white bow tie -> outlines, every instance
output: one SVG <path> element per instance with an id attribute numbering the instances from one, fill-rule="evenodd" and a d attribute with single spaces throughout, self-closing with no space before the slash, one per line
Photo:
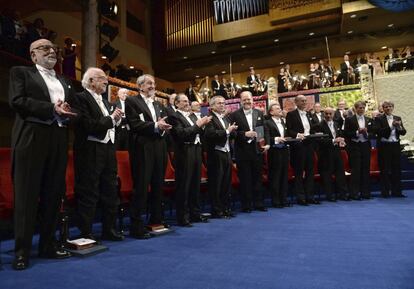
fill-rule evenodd
<path id="1" fill-rule="evenodd" d="M 248 115 L 252 114 L 252 110 L 246 110 L 248 111 L 244 110 L 244 114 L 247 115 Z"/>
<path id="2" fill-rule="evenodd" d="M 154 102 L 154 99 L 151 97 L 146 97 L 145 100 L 146 103 L 149 104 Z"/>
<path id="3" fill-rule="evenodd" d="M 42 72 L 50 76 L 56 77 L 56 73 L 55 70 L 51 69 L 47 69 L 42 67 L 40 70 Z"/>

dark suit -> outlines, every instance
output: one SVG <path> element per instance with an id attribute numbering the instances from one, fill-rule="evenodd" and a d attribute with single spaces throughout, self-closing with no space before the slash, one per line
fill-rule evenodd
<path id="1" fill-rule="evenodd" d="M 324 189 L 327 199 L 335 199 L 334 193 L 336 192 L 336 198 L 345 199 L 347 198 L 347 187 L 343 161 L 341 155 L 341 148 L 337 145 L 333 143 L 334 137 L 328 124 L 324 119 L 318 127 L 318 131 L 323 133 L 329 135 L 329 138 L 322 139 L 319 143 L 318 162 L 320 174 Z M 338 127 L 335 122 L 333 122 L 335 137 L 341 137 L 341 131 Z M 335 192 L 333 186 L 332 175 L 335 175 L 335 183 L 336 187 Z"/>
<path id="2" fill-rule="evenodd" d="M 358 198 L 362 197 L 366 198 L 370 198 L 370 168 L 371 146 L 369 139 L 371 134 L 374 132 L 374 127 L 372 119 L 368 117 L 364 117 L 365 121 L 365 126 L 368 130 L 368 134 L 365 136 L 363 141 L 355 141 L 358 136 L 357 132 L 359 127 L 356 115 L 345 119 L 344 135 L 347 140 L 347 146 L 351 170 L 350 189 L 350 198 Z"/>
<path id="3" fill-rule="evenodd" d="M 125 115 L 122 119 L 122 120 L 120 125 L 116 127 L 116 135 L 115 133 L 116 138 L 115 142 L 117 150 L 128 150 L 129 139 L 128 138 L 127 120 L 126 121 Z M 114 105 L 118 108 L 122 110 L 122 106 L 121 101 L 119 98 L 115 103 Z M 125 105 L 124 108 L 123 112 L 125 113 Z"/>
<path id="4" fill-rule="evenodd" d="M 257 147 L 256 139 L 250 139 L 245 136 L 245 132 L 250 131 L 250 128 L 242 107 L 231 114 L 229 117 L 231 123 L 235 122 L 238 127 L 234 150 L 240 184 L 240 189 L 242 208 L 245 210 L 250 210 L 253 206 L 257 208 L 263 207 L 263 195 L 261 182 L 262 178 L 262 174 L 263 156 Z M 263 126 L 263 114 L 260 110 L 252 109 L 252 129 L 254 130 L 256 127 Z"/>
<path id="5" fill-rule="evenodd" d="M 195 144 L 197 134 L 202 135 L 204 130 L 196 125 L 196 117 L 194 114 L 190 115 L 193 125 L 188 121 L 179 110 L 169 118 L 169 122 L 173 127 L 171 132 L 175 143 L 175 157 L 176 195 L 177 217 L 178 223 L 183 224 L 188 223 L 192 219 L 196 219 L 200 217 L 200 206 L 199 202 L 201 175 L 202 152 L 202 148 L 200 144 Z"/>
<path id="6" fill-rule="evenodd" d="M 75 195 L 77 200 L 78 218 L 78 225 L 82 236 L 87 236 L 91 234 L 95 213 L 98 202 L 102 205 L 103 214 L 103 232 L 108 232 L 115 228 L 115 223 L 119 199 L 117 192 L 117 169 L 116 152 L 114 143 L 109 139 L 107 143 L 103 143 L 91 140 L 89 139 L 92 137 L 98 140 L 104 140 L 108 130 L 114 128 L 113 119 L 109 116 L 114 109 L 104 97 L 102 100 L 109 115 L 104 115 L 94 97 L 86 89 L 82 92 L 77 94 L 77 108 L 80 112 L 80 116 L 78 120 L 75 124 L 75 137 L 73 146 L 74 152 L 75 182 Z"/>
<path id="7" fill-rule="evenodd" d="M 341 74 L 343 81 L 343 85 L 352 84 L 352 80 L 350 78 L 348 71 L 349 68 L 352 69 L 353 69 L 351 62 L 349 62 L 349 66 L 348 68 L 347 64 L 344 62 L 340 64 L 340 68 Z"/>
<path id="8" fill-rule="evenodd" d="M 31 244 L 38 212 L 40 216 L 40 226 L 39 253 L 46 252 L 55 246 L 55 233 L 60 205 L 65 193 L 65 176 L 67 160 L 68 140 L 68 135 L 66 127 L 59 127 L 54 112 L 54 105 L 51 100 L 46 83 L 37 68 L 33 67 L 13 67 L 10 71 L 9 104 L 16 113 L 16 117 L 12 133 L 11 147 L 12 151 L 12 174 L 14 189 L 14 200 L 15 252 L 17 256 L 30 257 Z M 69 83 L 63 77 L 56 75 L 64 90 L 64 101 L 73 102 L 74 92 Z"/>
<path id="9" fill-rule="evenodd" d="M 131 226 L 131 230 L 138 234 L 143 233 L 143 222 L 141 216 L 145 211 L 148 197 L 148 187 L 151 186 L 150 201 L 149 205 L 151 215 L 149 224 L 161 224 L 163 220 L 162 215 L 162 206 L 161 201 L 167 157 L 167 150 L 164 132 L 155 128 L 155 124 L 149 108 L 145 101 L 141 95 L 126 98 L 126 116 L 130 129 L 131 146 L 129 150 L 130 159 L 134 166 L 135 170 L 131 170 L 134 182 L 134 191 L 130 208 Z M 156 116 L 156 119 L 166 116 L 166 112 L 164 106 L 156 100 L 153 104 Z"/>
<path id="10" fill-rule="evenodd" d="M 313 166 L 314 160 L 314 144 L 312 140 L 304 140 L 291 145 L 291 163 L 294 170 L 295 177 L 294 184 L 294 191 L 299 201 L 309 200 L 313 200 L 314 196 L 314 170 Z M 296 109 L 287 113 L 286 119 L 287 131 L 287 136 L 294 138 L 296 137 L 298 133 L 304 133 L 304 127 L 298 109 Z M 314 130 L 312 126 L 312 120 L 308 113 L 307 117 L 310 127 L 310 134 L 314 133 Z M 303 173 L 305 173 L 305 178 L 303 177 Z"/>
<path id="11" fill-rule="evenodd" d="M 195 101 L 197 101 L 196 94 L 195 96 L 194 88 L 190 88 L 188 87 L 185 92 L 185 93 L 187 96 L 190 102 Z"/>
<path id="12" fill-rule="evenodd" d="M 390 191 L 393 196 L 401 196 L 402 192 L 401 183 L 401 159 L 400 136 L 406 134 L 406 130 L 402 124 L 398 127 L 393 127 L 395 130 L 395 139 L 391 141 L 386 141 L 390 138 L 392 131 L 387 119 L 387 115 L 384 114 L 376 118 L 376 129 L 378 137 L 378 157 L 380 169 L 381 191 L 382 196 L 387 197 Z M 393 116 L 393 121 L 401 121 L 400 116 Z"/>
<path id="13" fill-rule="evenodd" d="M 206 125 L 205 132 L 205 139 L 207 143 L 207 147 L 208 157 L 207 161 L 208 183 L 208 190 L 211 201 L 212 213 L 218 215 L 225 214 L 230 211 L 231 173 L 232 175 L 232 164 L 229 139 L 235 136 L 235 131 L 230 136 L 226 131 L 229 125 L 229 121 L 223 117 L 224 127 L 215 113 L 211 113 L 212 119 L 210 123 Z M 229 146 L 225 146 L 227 142 Z"/>
<path id="14" fill-rule="evenodd" d="M 264 131 L 266 144 L 271 146 L 268 152 L 268 167 L 269 165 L 268 175 L 272 199 L 272 206 L 283 206 L 287 204 L 288 180 L 289 153 L 289 149 L 287 145 L 282 143 L 275 144 L 275 137 L 280 137 L 281 133 L 278 128 L 278 127 L 272 118 L 264 121 Z M 286 135 L 287 128 L 283 120 L 280 121 L 283 127 L 283 135 Z"/>
<path id="15" fill-rule="evenodd" d="M 336 109 L 333 117 L 333 120 L 336 124 L 339 130 L 342 130 L 344 125 L 345 120 L 342 115 L 342 112 L 338 109 Z"/>
<path id="16" fill-rule="evenodd" d="M 211 82 L 211 86 L 213 91 L 213 95 L 221 95 L 222 89 L 222 84 L 220 84 L 220 82 L 213 79 Z"/>

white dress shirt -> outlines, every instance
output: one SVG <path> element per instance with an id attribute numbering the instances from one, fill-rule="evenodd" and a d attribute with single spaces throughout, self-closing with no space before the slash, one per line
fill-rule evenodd
<path id="1" fill-rule="evenodd" d="M 393 125 L 394 118 L 393 115 L 387 115 L 387 121 L 389 126 L 391 130 L 391 132 L 389 138 L 381 138 L 381 141 L 386 142 L 397 142 L 396 129 Z"/>
<path id="2" fill-rule="evenodd" d="M 310 134 L 310 124 L 307 116 L 307 112 L 298 109 L 299 114 L 302 122 L 302 124 L 304 128 L 304 135 L 307 136 Z"/>
<path id="3" fill-rule="evenodd" d="M 215 150 L 217 150 L 225 152 L 230 152 L 229 140 L 229 136 L 230 134 L 227 128 L 223 119 L 224 117 L 224 115 L 221 115 L 213 111 L 214 114 L 216 115 L 226 132 L 227 138 L 225 145 L 222 147 L 217 145 L 215 146 Z"/>
<path id="4" fill-rule="evenodd" d="M 248 110 L 247 111 L 243 109 L 244 114 L 248 123 L 250 131 L 251 130 L 253 130 L 253 111 L 252 109 Z"/>
<path id="5" fill-rule="evenodd" d="M 189 117 L 192 112 L 188 112 L 182 111 L 178 109 L 177 111 L 179 111 L 186 119 L 190 124 L 192 126 L 196 125 L 195 124 L 191 119 L 190 117 Z M 201 144 L 201 140 L 199 134 L 197 134 L 195 139 L 194 144 Z"/>
<path id="6" fill-rule="evenodd" d="M 91 135 L 88 136 L 88 140 L 107 144 L 110 140 L 114 145 L 115 141 L 115 126 L 120 124 L 120 121 L 116 122 L 114 118 L 110 115 L 102 100 L 102 95 L 99 95 L 93 91 L 89 89 L 86 90 L 91 94 L 98 105 L 101 111 L 104 116 L 110 116 L 112 120 L 113 126 L 111 129 L 108 129 L 104 139 L 99 139 Z"/>
<path id="7" fill-rule="evenodd" d="M 334 141 L 336 137 L 336 132 L 334 126 L 334 122 L 332 121 L 328 121 L 327 123 L 330 130 L 332 134 L 333 138 Z"/>
<path id="8" fill-rule="evenodd" d="M 280 135 L 280 137 L 284 137 L 284 127 L 283 127 L 281 119 L 276 117 L 272 117 L 272 119 L 276 125 L 279 131 Z M 275 137 L 274 139 L 276 145 L 277 144 L 279 143 L 278 139 L 279 137 Z"/>
<path id="9" fill-rule="evenodd" d="M 363 115 L 356 115 L 359 127 L 360 128 L 366 128 L 365 119 Z M 367 140 L 367 139 L 363 134 L 359 134 L 357 131 L 357 137 L 356 141 L 359 142 L 366 142 Z"/>
<path id="10" fill-rule="evenodd" d="M 37 64 L 36 63 L 36 67 L 40 73 L 46 84 L 50 96 L 51 102 L 55 104 L 59 100 L 64 101 L 65 99 L 64 89 L 60 81 L 57 79 L 55 71 L 52 69 L 50 70 L 43 67 Z"/>

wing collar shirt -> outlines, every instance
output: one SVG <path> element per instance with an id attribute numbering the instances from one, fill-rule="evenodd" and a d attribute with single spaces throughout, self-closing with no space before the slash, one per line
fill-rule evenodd
<path id="1" fill-rule="evenodd" d="M 284 138 L 284 129 L 281 118 L 276 117 L 272 117 L 273 122 L 275 123 L 279 131 L 280 135 L 280 137 Z M 280 142 L 276 139 L 278 139 L 278 137 L 275 137 L 274 140 L 275 140 L 275 144 L 277 144 Z"/>
<path id="2" fill-rule="evenodd" d="M 219 114 L 213 111 L 214 114 L 216 115 L 224 129 L 225 129 L 227 137 L 225 145 L 222 147 L 217 145 L 215 146 L 215 150 L 217 150 L 225 152 L 230 152 L 229 140 L 229 136 L 230 134 L 224 121 L 224 115 Z"/>
<path id="3" fill-rule="evenodd" d="M 191 118 L 190 119 L 190 114 L 191 116 L 192 112 L 188 112 L 182 111 L 178 109 L 176 110 L 179 111 L 186 119 L 190 124 L 192 126 L 196 125 L 195 124 Z M 194 144 L 201 144 L 200 136 L 198 133 L 195 138 Z"/>
<path id="4" fill-rule="evenodd" d="M 307 112 L 298 109 L 299 114 L 301 119 L 302 124 L 304 128 L 304 135 L 307 136 L 310 134 L 310 124 L 307 116 Z"/>
<path id="5" fill-rule="evenodd" d="M 113 126 L 111 129 L 108 129 L 104 139 L 99 139 L 93 136 L 88 136 L 88 140 L 107 144 L 110 140 L 114 145 L 115 141 L 115 126 L 119 125 L 121 121 L 120 119 L 117 123 L 115 120 L 109 113 L 103 102 L 102 97 L 102 95 L 100 95 L 93 91 L 89 89 L 86 89 L 93 97 L 96 102 L 98 105 L 101 111 L 104 116 L 110 116 L 112 120 Z"/>
<path id="6" fill-rule="evenodd" d="M 58 102 L 59 100 L 64 101 L 65 101 L 65 94 L 64 89 L 61 83 L 56 76 L 56 72 L 52 69 L 47 69 L 37 64 L 36 63 L 36 67 L 46 84 L 50 97 L 51 102 L 54 104 Z M 64 126 L 63 123 L 64 120 L 59 118 L 56 114 L 55 119 L 56 119 L 59 126 Z"/>
<path id="7" fill-rule="evenodd" d="M 357 120 L 359 128 L 364 128 L 366 127 L 364 115 L 356 115 Z M 359 134 L 357 131 L 357 138 L 354 140 L 357 142 L 366 142 L 367 140 L 366 136 L 363 134 Z"/>
<path id="8" fill-rule="evenodd" d="M 389 138 L 381 138 L 381 141 L 386 142 L 397 142 L 396 130 L 394 126 L 393 125 L 394 118 L 393 115 L 387 115 L 387 121 L 389 126 L 391 130 L 391 132 Z"/>

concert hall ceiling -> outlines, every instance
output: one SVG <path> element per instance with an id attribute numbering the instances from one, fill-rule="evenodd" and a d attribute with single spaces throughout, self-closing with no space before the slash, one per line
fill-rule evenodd
<path id="1" fill-rule="evenodd" d="M 170 81 L 181 81 L 200 76 L 219 74 L 223 71 L 229 72 L 230 54 L 231 56 L 233 73 L 247 71 L 250 66 L 258 68 L 278 67 L 282 63 L 303 63 L 310 62 L 315 58 L 327 58 L 327 38 L 331 57 L 339 57 L 347 53 L 353 54 L 379 51 L 384 47 L 401 47 L 414 44 L 414 11 L 395 13 L 374 7 L 366 1 L 280 0 L 269 0 L 268 12 L 244 19 L 234 21 L 232 15 L 225 15 L 221 21 L 229 16 L 227 23 L 217 24 L 217 12 L 213 4 L 226 1 L 198 0 L 195 7 L 190 0 L 167 0 L 154 2 L 153 15 L 159 15 L 153 21 L 153 64 L 155 72 L 158 76 Z M 284 3 L 289 7 L 280 7 Z M 300 3 L 306 3 L 303 8 Z"/>

